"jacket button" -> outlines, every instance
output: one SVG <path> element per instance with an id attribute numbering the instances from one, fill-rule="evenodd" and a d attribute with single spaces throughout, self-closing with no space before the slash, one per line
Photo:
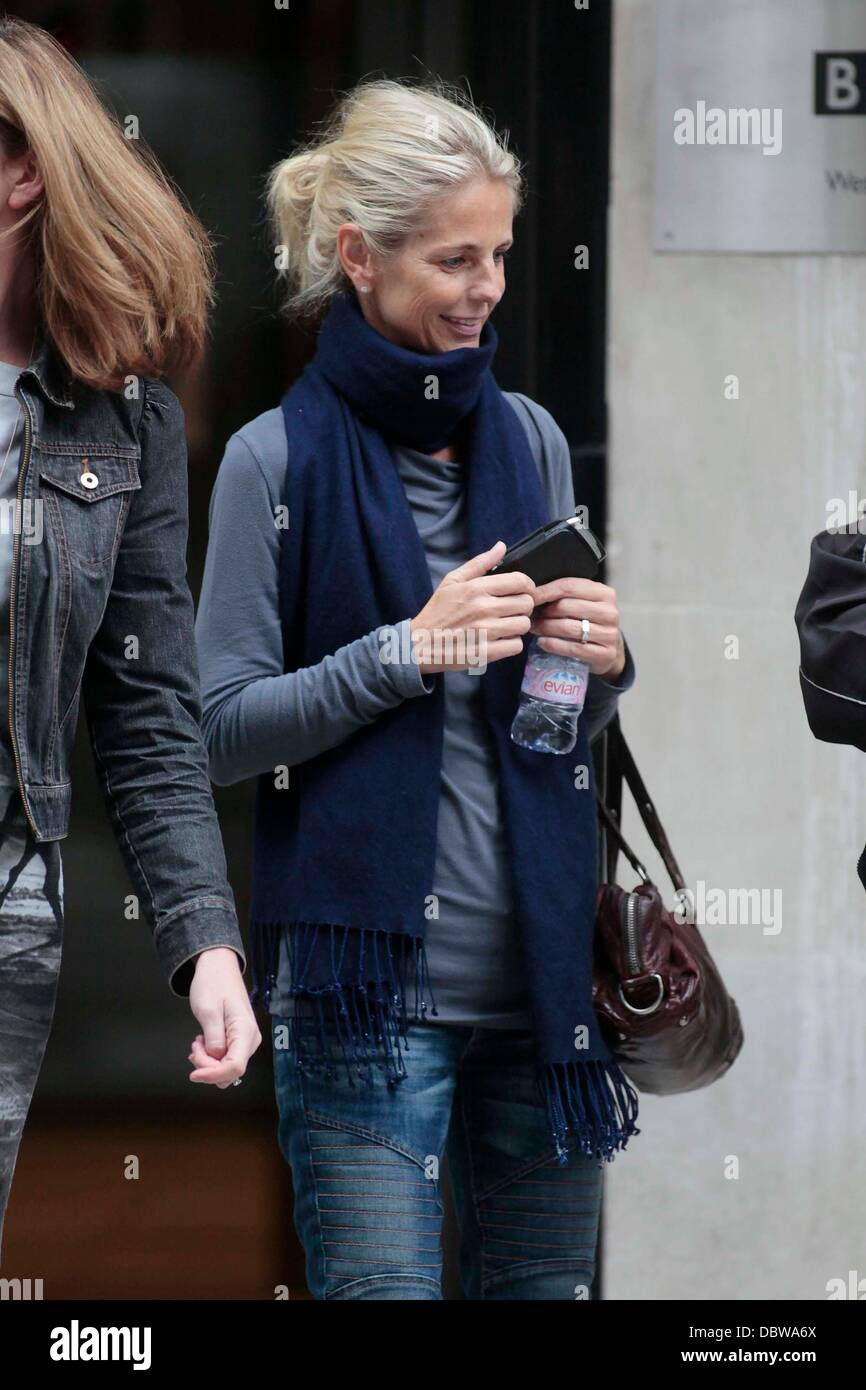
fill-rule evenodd
<path id="1" fill-rule="evenodd" d="M 80 475 L 80 483 L 85 487 L 89 489 L 97 487 L 99 482 L 98 476 L 91 471 L 87 470 Z"/>

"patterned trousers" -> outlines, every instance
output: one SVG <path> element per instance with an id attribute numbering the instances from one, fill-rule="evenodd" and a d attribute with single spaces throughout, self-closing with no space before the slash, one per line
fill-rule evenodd
<path id="1" fill-rule="evenodd" d="M 2 1260 L 3 1223 L 22 1134 L 51 1029 L 60 968 L 63 920 L 63 874 L 59 840 L 37 844 L 25 816 L 18 786 L 0 785 L 0 806 L 6 807 L 0 820 L 0 1264 Z"/>

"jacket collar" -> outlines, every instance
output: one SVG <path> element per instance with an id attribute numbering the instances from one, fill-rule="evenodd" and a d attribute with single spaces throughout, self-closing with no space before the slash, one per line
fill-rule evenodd
<path id="1" fill-rule="evenodd" d="M 30 365 L 23 370 L 21 375 L 33 377 L 42 392 L 54 405 L 72 409 L 75 403 L 71 393 L 72 377 L 50 339 L 43 332 Z"/>

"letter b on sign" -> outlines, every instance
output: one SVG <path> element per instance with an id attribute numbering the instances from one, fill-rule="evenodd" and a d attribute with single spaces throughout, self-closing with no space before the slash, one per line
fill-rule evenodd
<path id="1" fill-rule="evenodd" d="M 866 51 L 846 53 L 816 52 L 815 57 L 815 115 L 866 115 Z"/>

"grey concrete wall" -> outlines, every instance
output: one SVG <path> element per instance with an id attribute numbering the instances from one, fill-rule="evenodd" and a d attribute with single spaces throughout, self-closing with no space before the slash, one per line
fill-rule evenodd
<path id="1" fill-rule="evenodd" d="M 612 581 L 638 669 L 637 685 L 622 703 L 622 722 L 686 878 L 717 888 L 782 890 L 782 929 L 771 935 L 760 923 L 708 926 L 705 933 L 744 1015 L 746 1042 L 739 1060 L 720 1084 L 690 1096 L 641 1098 L 642 1132 L 610 1167 L 607 1188 L 606 1299 L 826 1299 L 828 1279 L 866 1272 L 866 1058 L 866 899 L 854 868 L 866 836 L 866 763 L 859 752 L 814 741 L 800 702 L 794 607 L 806 573 L 810 537 L 824 527 L 827 498 L 866 490 L 866 259 L 856 256 L 669 255 L 652 251 L 655 0 L 615 0 L 609 320 L 609 374 Z M 663 870 L 627 802 L 623 827 L 663 884 Z M 740 378 L 740 400 L 726 401 L 722 381 L 731 372 Z M 739 639 L 739 659 L 726 659 L 726 638 Z M 738 1177 L 725 1176 L 730 1155 L 740 1163 Z M 620 867 L 620 882 L 632 887 L 632 873 Z"/>

